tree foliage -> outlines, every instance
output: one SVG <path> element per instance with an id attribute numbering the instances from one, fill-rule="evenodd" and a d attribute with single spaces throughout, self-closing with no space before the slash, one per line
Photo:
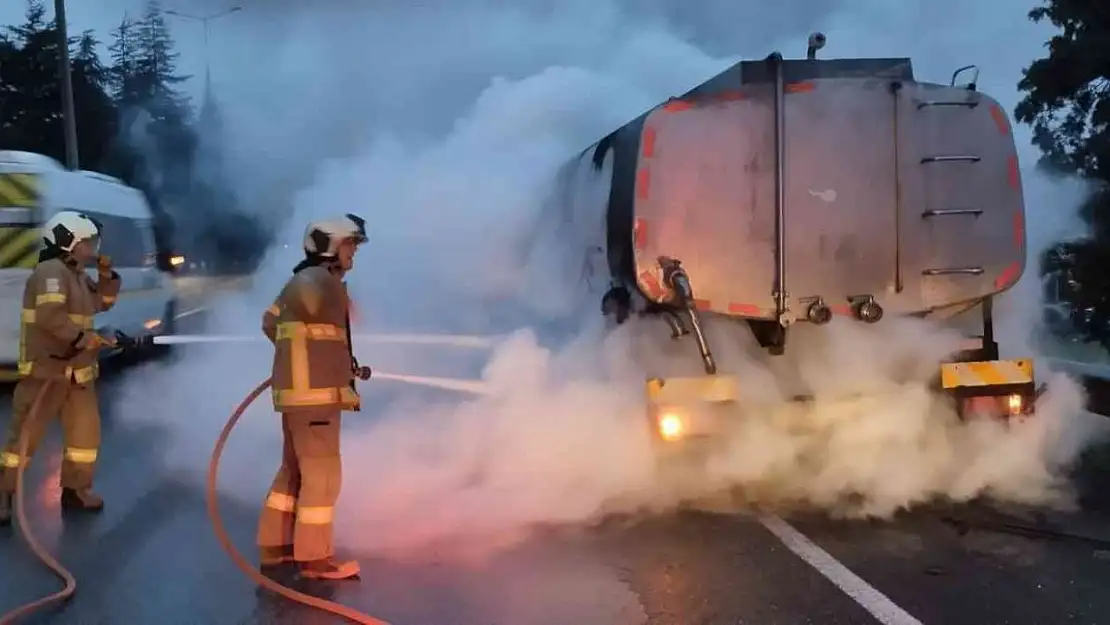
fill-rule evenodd
<path id="1" fill-rule="evenodd" d="M 1047 43 L 1047 56 L 1036 60 L 1025 70 L 1017 88 L 1025 94 L 1015 110 L 1016 119 L 1032 126 L 1034 143 L 1043 153 L 1041 165 L 1052 171 L 1081 177 L 1093 183 L 1093 190 L 1080 212 L 1091 228 L 1091 235 L 1086 239 L 1060 243 L 1042 258 L 1042 272 L 1058 276 L 1064 299 L 1072 308 L 1072 318 L 1079 331 L 1110 348 L 1110 173 L 1110 3 L 1085 0 L 1047 0 L 1029 12 L 1030 20 L 1050 23 L 1059 30 Z"/>
<path id="2" fill-rule="evenodd" d="M 68 38 L 80 167 L 116 176 L 145 192 L 156 214 L 158 246 L 214 261 L 249 262 L 259 257 L 267 240 L 256 219 L 243 215 L 225 181 L 198 180 L 199 128 L 192 102 L 183 89 L 190 77 L 177 73 L 178 52 L 159 3 L 151 0 L 137 19 L 125 16 L 109 34 L 107 63 L 99 55 L 103 45 L 92 30 Z M 65 148 L 59 76 L 60 54 L 56 24 L 49 19 L 44 0 L 28 0 L 23 23 L 3 28 L 0 38 L 0 149 L 41 153 L 64 162 Z M 218 249 L 209 242 L 230 239 L 239 244 Z M 190 237 L 171 240 L 173 231 L 190 233 Z M 220 137 L 208 137 L 208 145 L 220 145 Z M 208 97 L 205 104 L 216 106 L 214 98 Z"/>

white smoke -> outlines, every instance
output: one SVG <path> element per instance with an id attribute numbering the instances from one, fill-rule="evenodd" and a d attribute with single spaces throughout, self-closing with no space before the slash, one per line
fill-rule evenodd
<path id="1" fill-rule="evenodd" d="M 511 334 L 490 354 L 423 347 L 360 347 L 358 357 L 381 371 L 481 377 L 492 394 L 478 398 L 436 394 L 381 381 L 364 384 L 364 413 L 346 417 L 340 542 L 363 551 L 410 553 L 428 545 L 504 545 L 541 524 L 585 522 L 611 509 L 662 508 L 732 490 L 748 505 L 815 506 L 840 515 L 889 516 L 901 508 L 939 498 L 966 500 L 983 495 L 1026 503 L 1066 503 L 1059 476 L 1085 436 L 1059 447 L 1082 405 L 1075 383 L 1040 372 L 1048 387 L 1036 418 L 1007 426 L 986 421 L 965 425 L 927 387 L 942 357 L 956 347 L 957 334 L 920 321 L 888 320 L 869 328 L 841 321 L 793 334 L 787 356 L 771 361 L 735 326 L 709 324 L 722 369 L 739 375 L 745 400 L 722 447 L 693 476 L 661 472 L 653 451 L 643 397 L 643 377 L 662 368 L 696 374 L 699 364 L 692 342 L 671 345 L 661 321 L 634 322 L 605 335 L 593 301 L 572 338 L 552 331 L 561 295 L 575 299 L 565 268 L 577 266 L 554 253 L 525 254 L 557 167 L 596 139 L 653 104 L 700 82 L 730 64 L 671 34 L 666 21 L 641 19 L 613 3 L 572 3 L 541 12 L 459 4 L 445 13 L 398 9 L 335 20 L 292 11 L 281 43 L 254 35 L 302 65 L 274 65 L 274 75 L 257 80 L 244 73 L 235 143 L 267 156 L 265 167 L 238 165 L 245 185 L 289 175 L 301 185 L 280 247 L 273 249 L 251 292 L 221 305 L 211 332 L 258 332 L 258 321 L 297 260 L 305 222 L 353 210 L 368 218 L 371 238 L 348 282 L 360 312 L 359 330 L 413 329 Z M 914 10 L 863 1 L 830 15 L 828 55 L 914 56 L 918 77 L 945 82 L 949 70 L 972 60 L 992 61 L 979 84 L 1011 109 L 1020 67 L 1039 54 L 1044 32 L 1025 23 L 1022 11 L 949 21 L 954 2 L 922 3 Z M 198 469 L 227 412 L 270 368 L 265 344 L 255 349 L 225 346 L 194 351 L 179 364 L 137 375 L 121 405 L 125 419 L 171 422 L 176 436 L 166 460 L 177 468 Z M 260 405 L 251 411 L 228 451 L 222 482 L 227 493 L 259 506 L 279 457 L 277 417 Z M 1029 192 L 1029 231 L 1071 212 L 1072 197 Z M 1006 322 L 1017 319 L 1002 341 L 1028 336 L 1036 304 L 1024 296 L 1002 307 Z M 730 48 L 753 58 L 768 53 L 743 38 L 760 27 L 738 24 Z M 315 61 L 345 50 L 336 29 L 365 43 L 365 49 L 330 65 Z M 779 46 L 791 57 L 805 44 L 801 18 Z M 632 349 L 637 336 L 661 337 L 646 354 Z M 137 409 L 151 388 L 161 389 L 158 405 Z M 300 96 L 264 88 L 304 82 Z M 787 401 L 803 390 L 816 398 L 807 405 Z M 1021 285 L 1037 278 L 1033 261 Z M 293 176 L 290 163 L 310 168 Z M 1004 32 L 983 33 L 985 23 Z M 355 84 L 373 85 L 370 96 Z"/>

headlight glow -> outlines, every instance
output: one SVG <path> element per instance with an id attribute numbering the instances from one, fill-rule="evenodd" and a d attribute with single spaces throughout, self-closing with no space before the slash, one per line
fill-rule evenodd
<path id="1" fill-rule="evenodd" d="M 664 440 L 671 441 L 677 440 L 681 438 L 685 431 L 685 424 L 681 416 L 674 412 L 663 412 L 658 419 L 658 427 L 660 435 Z"/>

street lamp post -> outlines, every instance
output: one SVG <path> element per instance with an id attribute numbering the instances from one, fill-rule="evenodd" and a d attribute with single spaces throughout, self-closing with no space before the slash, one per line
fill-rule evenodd
<path id="1" fill-rule="evenodd" d="M 59 80 L 61 84 L 62 109 L 63 119 L 66 167 L 72 170 L 78 170 L 79 164 L 73 90 L 68 45 L 68 39 L 65 8 L 65 0 L 54 0 L 56 29 L 58 34 L 59 58 Z"/>
<path id="2" fill-rule="evenodd" d="M 202 23 L 204 31 L 204 45 L 206 68 L 206 74 L 209 69 L 209 54 L 208 50 L 209 36 L 209 22 L 214 20 L 242 10 L 242 6 L 235 6 L 226 10 L 206 15 L 196 15 L 168 9 L 164 11 L 167 14 L 183 18 L 195 20 Z"/>

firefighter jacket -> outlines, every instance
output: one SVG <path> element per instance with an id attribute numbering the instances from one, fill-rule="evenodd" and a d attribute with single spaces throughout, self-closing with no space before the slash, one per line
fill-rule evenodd
<path id="1" fill-rule="evenodd" d="M 69 258 L 51 258 L 42 261 L 34 268 L 25 286 L 21 316 L 19 370 L 21 376 L 42 379 L 68 379 L 77 384 L 87 384 L 98 376 L 98 350 L 89 348 L 93 339 L 94 314 L 113 308 L 122 283 L 119 274 L 113 271 L 110 277 L 94 283 L 81 266 Z"/>
<path id="2" fill-rule="evenodd" d="M 296 272 L 263 317 L 262 330 L 275 346 L 272 374 L 272 392 L 275 411 L 287 413 L 305 409 L 334 408 L 342 410 L 358 410 L 359 398 L 354 387 L 353 365 L 354 361 L 350 343 L 349 318 L 349 299 L 345 283 L 324 266 L 309 266 Z"/>

